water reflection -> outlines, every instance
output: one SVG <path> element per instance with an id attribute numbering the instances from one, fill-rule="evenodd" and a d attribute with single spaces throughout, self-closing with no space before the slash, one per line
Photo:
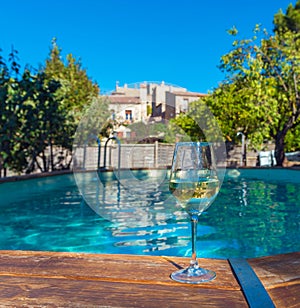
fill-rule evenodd
<path id="1" fill-rule="evenodd" d="M 300 246 L 299 241 L 299 218 L 300 206 L 299 183 L 291 183 L 279 180 L 276 181 L 276 170 L 273 179 L 265 180 L 247 177 L 247 172 L 237 179 L 227 178 L 226 183 L 222 188 L 219 197 L 213 206 L 209 208 L 208 213 L 205 217 L 205 223 L 216 227 L 217 233 L 209 235 L 206 239 L 216 239 L 226 241 L 226 247 L 221 247 L 215 252 L 221 256 L 232 255 L 241 257 L 260 256 L 299 250 Z M 299 173 L 295 172 L 293 175 L 299 178 Z"/>
<path id="2" fill-rule="evenodd" d="M 185 213 L 178 209 L 174 211 L 175 200 L 168 191 L 167 180 L 156 184 L 150 181 L 140 183 L 135 192 L 126 188 L 125 178 L 121 185 L 114 179 L 110 179 L 106 182 L 101 182 L 97 173 L 84 173 L 77 179 L 85 193 L 83 202 L 72 176 L 62 176 L 11 183 L 0 184 L 0 249 L 16 249 L 70 251 L 105 253 L 123 253 L 186 256 L 190 256 L 190 224 Z M 240 170 L 236 177 L 226 177 L 217 199 L 200 218 L 198 226 L 198 253 L 200 257 L 228 258 L 233 257 L 256 257 L 300 250 L 300 193 L 300 171 L 278 169 L 271 170 Z M 94 212 L 86 204 L 93 205 Z M 138 175 L 148 178 L 144 173 Z"/>
<path id="3" fill-rule="evenodd" d="M 115 178 L 112 173 L 106 172 L 98 174 L 97 172 L 89 172 L 76 174 L 76 182 L 87 204 L 100 216 L 111 221 L 119 226 L 129 226 L 142 227 L 159 225 L 176 215 L 174 212 L 174 206 L 175 200 L 168 190 L 168 178 L 166 175 L 163 181 L 157 182 L 151 175 L 151 173 L 142 173 L 138 171 L 136 175 L 139 181 L 136 180 L 134 186 L 132 186 L 132 177 L 126 178 L 122 175 L 122 182 Z M 181 215 L 180 211 L 177 215 Z"/>
<path id="4" fill-rule="evenodd" d="M 220 193 L 213 205 L 201 216 L 198 227 L 199 255 L 209 257 L 249 257 L 260 256 L 299 250 L 299 210 L 300 198 L 298 193 L 300 182 L 299 173 L 295 173 L 287 178 L 286 174 L 280 174 L 280 170 L 274 170 L 272 175 L 269 170 L 263 175 L 263 170 L 258 170 L 254 173 L 248 170 L 241 170 L 234 176 L 227 176 Z M 118 239 L 117 247 L 132 247 L 132 250 L 142 248 L 142 253 L 155 253 L 173 251 L 176 247 L 181 249 L 180 254 L 189 254 L 189 223 L 185 213 L 178 208 L 174 212 L 175 200 L 168 191 L 167 177 L 163 183 L 149 182 L 145 188 L 145 182 L 135 182 L 134 189 L 126 190 L 127 181 L 123 176 L 122 186 L 118 181 L 102 181 L 101 185 L 97 185 L 97 195 L 86 193 L 88 199 L 87 201 L 98 214 L 118 224 L 117 228 L 111 234 Z M 89 190 L 95 191 L 95 187 L 88 185 Z M 276 177 L 283 180 L 275 181 Z"/>
<path id="5" fill-rule="evenodd" d="M 146 171 L 138 170 L 128 175 L 128 170 L 119 172 L 117 178 L 112 172 L 89 172 L 76 174 L 76 181 L 86 202 L 97 214 L 113 223 L 112 236 L 119 241 L 114 245 L 120 248 L 126 248 L 126 252 L 139 251 L 143 253 L 159 253 L 159 251 L 172 250 L 177 247 L 183 247 L 187 246 L 189 235 L 186 213 L 176 206 L 176 200 L 169 191 L 168 186 L 168 175 L 165 170 L 156 170 Z"/>

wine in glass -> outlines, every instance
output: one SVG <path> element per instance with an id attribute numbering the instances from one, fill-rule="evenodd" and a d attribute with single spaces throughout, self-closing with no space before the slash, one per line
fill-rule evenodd
<path id="1" fill-rule="evenodd" d="M 214 154 L 212 145 L 207 142 L 179 142 L 175 145 L 169 185 L 170 190 L 177 200 L 180 206 L 186 210 L 190 217 L 192 225 L 192 258 L 188 267 L 175 272 L 170 275 L 173 280 L 185 283 L 196 284 L 212 280 L 216 277 L 215 272 L 199 267 L 196 254 L 196 247 L 197 225 L 198 219 L 202 212 L 208 208 L 215 199 L 219 191 L 220 185 L 218 177 Z"/>

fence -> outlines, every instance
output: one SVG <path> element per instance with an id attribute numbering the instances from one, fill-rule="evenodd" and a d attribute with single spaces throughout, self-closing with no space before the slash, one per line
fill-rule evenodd
<path id="1" fill-rule="evenodd" d="M 157 168 L 171 167 L 174 148 L 175 144 L 168 144 L 156 142 L 151 144 L 121 144 L 120 151 L 120 168 L 132 169 Z M 75 156 L 73 156 L 73 163 L 71 167 L 78 170 L 96 170 L 98 167 L 99 151 L 98 146 L 87 146 L 86 148 L 82 147 L 75 149 Z M 105 165 L 108 168 L 118 168 L 118 152 L 119 150 L 118 145 L 112 142 L 108 144 L 106 154 L 106 162 L 104 165 L 104 146 L 100 146 L 100 161 L 99 163 L 100 167 Z M 227 167 L 236 167 L 240 166 L 240 158 L 241 152 L 240 147 L 236 147 L 227 153 Z M 256 166 L 257 160 L 257 154 L 250 152 L 252 153 L 247 153 L 247 166 Z M 15 173 L 8 170 L 6 176 L 11 176 L 16 175 Z M 37 169 L 35 173 L 39 172 Z"/>
<path id="2" fill-rule="evenodd" d="M 156 142 L 152 144 L 122 144 L 120 148 L 120 168 L 132 169 L 141 168 L 154 168 L 167 167 L 171 166 L 174 148 L 174 144 L 165 144 Z M 98 166 L 98 160 L 99 150 L 98 146 L 88 146 L 90 147 L 76 149 L 76 153 L 74 161 L 74 165 L 75 169 L 96 170 Z M 107 146 L 105 156 L 104 153 L 105 148 L 101 146 L 100 151 L 100 168 L 105 165 L 108 168 L 118 168 L 118 163 L 119 149 L 117 145 L 112 143 Z M 106 158 L 106 162 L 104 164 L 104 155 Z"/>

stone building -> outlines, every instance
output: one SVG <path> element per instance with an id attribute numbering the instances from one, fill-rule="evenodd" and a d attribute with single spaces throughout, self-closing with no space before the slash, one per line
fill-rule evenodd
<path id="1" fill-rule="evenodd" d="M 165 83 L 166 82 L 143 82 L 130 85 L 125 84 L 122 88 L 117 82 L 115 90 L 108 96 L 110 103 L 109 108 L 112 113 L 112 119 L 119 121 L 117 122 L 126 124 L 143 121 L 142 122 L 154 121 L 159 122 L 165 119 L 173 118 L 180 113 L 188 111 L 189 103 L 199 99 L 207 94 L 203 94 L 194 92 L 190 92 L 185 88 Z"/>

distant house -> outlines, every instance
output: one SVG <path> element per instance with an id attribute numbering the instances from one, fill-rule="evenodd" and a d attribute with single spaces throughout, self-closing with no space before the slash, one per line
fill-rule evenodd
<path id="1" fill-rule="evenodd" d="M 191 102 L 199 100 L 201 97 L 205 97 L 206 95 L 207 94 L 196 93 L 198 92 L 179 91 L 177 91 L 172 92 L 166 92 L 166 101 L 165 118 L 168 119 L 173 118 L 180 114 L 181 113 L 186 113 L 189 109 L 189 105 Z"/>
<path id="2" fill-rule="evenodd" d="M 188 111 L 188 107 L 190 102 L 197 100 L 207 95 L 205 94 L 187 91 L 187 89 L 162 82 L 143 82 L 129 86 L 126 84 L 122 87 L 120 87 L 117 82 L 115 90 L 108 97 L 110 102 L 109 107 L 112 119 L 120 123 L 126 124 L 143 121 L 142 122 L 154 121 L 158 122 L 167 119 L 173 118 L 180 113 Z"/>
<path id="3" fill-rule="evenodd" d="M 110 105 L 109 103 L 109 108 L 111 111 L 113 120 L 116 120 L 121 123 L 131 123 L 136 121 L 140 121 L 145 118 L 146 118 L 146 110 L 142 110 L 145 108 L 139 97 L 127 96 L 112 95 L 109 97 Z"/>

